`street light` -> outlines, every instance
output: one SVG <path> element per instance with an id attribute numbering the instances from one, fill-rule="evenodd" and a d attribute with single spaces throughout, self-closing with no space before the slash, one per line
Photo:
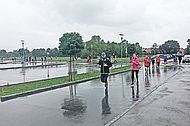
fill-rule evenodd
<path id="1" fill-rule="evenodd" d="M 22 44 L 23 52 L 23 59 L 22 64 L 24 64 L 24 40 L 21 40 Z"/>
<path id="2" fill-rule="evenodd" d="M 122 43 L 124 34 L 119 34 L 121 38 L 121 68 L 122 66 Z"/>
<path id="3" fill-rule="evenodd" d="M 128 52 L 127 51 L 128 41 L 126 41 L 126 64 L 127 62 L 127 54 Z"/>
<path id="4" fill-rule="evenodd" d="M 93 64 L 93 45 L 91 43 L 91 61 Z"/>

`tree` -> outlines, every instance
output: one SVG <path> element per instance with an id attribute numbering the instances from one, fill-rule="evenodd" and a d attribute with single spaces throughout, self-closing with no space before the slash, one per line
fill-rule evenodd
<path id="1" fill-rule="evenodd" d="M 30 56 L 30 51 L 28 49 L 24 49 L 24 56 Z M 22 56 L 23 56 L 23 48 L 22 48 L 18 50 L 19 55 Z"/>
<path id="2" fill-rule="evenodd" d="M 2 58 L 6 57 L 7 53 L 6 50 L 2 49 L 1 51 L 0 49 L 0 57 Z"/>
<path id="3" fill-rule="evenodd" d="M 185 50 L 185 54 L 190 54 L 190 39 L 188 39 L 187 42 L 188 44 L 186 49 Z"/>
<path id="4" fill-rule="evenodd" d="M 154 55 L 158 53 L 159 52 L 159 48 L 157 47 L 159 47 L 157 43 L 154 43 L 152 46 L 152 51 Z"/>
<path id="5" fill-rule="evenodd" d="M 163 52 L 164 53 L 170 54 L 177 53 L 178 52 L 180 47 L 179 43 L 175 40 L 170 40 L 166 41 L 163 45 L 162 43 L 161 47 L 159 47 Z"/>
<path id="6" fill-rule="evenodd" d="M 60 56 L 59 51 L 57 48 L 53 48 L 55 49 L 50 49 L 49 56 L 54 56 L 52 57 Z"/>
<path id="7" fill-rule="evenodd" d="M 127 47 L 127 51 L 129 55 L 131 55 L 135 53 L 136 52 L 136 48 L 135 44 L 131 44 L 129 43 Z"/>
<path id="8" fill-rule="evenodd" d="M 84 48 L 84 44 L 82 38 L 79 33 L 73 32 L 69 33 L 64 33 L 62 37 L 59 39 L 60 43 L 59 44 L 59 48 L 61 52 L 62 53 L 70 56 L 72 55 L 76 55 L 80 53 L 81 53 L 81 52 Z"/>
<path id="9" fill-rule="evenodd" d="M 33 49 L 31 53 L 32 53 L 32 56 L 37 57 L 46 56 L 47 54 L 46 55 L 46 50 L 43 48 L 39 48 L 41 49 Z"/>

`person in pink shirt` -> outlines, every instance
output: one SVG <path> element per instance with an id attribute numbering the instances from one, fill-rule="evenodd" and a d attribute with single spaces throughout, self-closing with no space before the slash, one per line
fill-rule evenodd
<path id="1" fill-rule="evenodd" d="M 139 92 L 138 79 L 139 65 L 139 60 L 136 55 L 137 54 L 133 54 L 133 57 L 131 61 L 132 69 L 132 82 L 131 87 L 133 90 L 134 91 L 134 75 L 136 72 L 137 86 L 137 96 L 135 97 L 139 97 Z M 133 98 L 134 96 L 134 92 L 133 93 Z"/>

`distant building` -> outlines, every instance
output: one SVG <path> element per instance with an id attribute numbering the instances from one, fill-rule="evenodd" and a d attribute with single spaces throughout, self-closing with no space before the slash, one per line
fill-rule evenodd
<path id="1" fill-rule="evenodd" d="M 179 49 L 180 52 L 184 52 L 184 49 L 182 48 Z"/>
<path id="2" fill-rule="evenodd" d="M 143 52 L 150 53 L 152 52 L 152 49 L 150 48 L 143 48 Z"/>

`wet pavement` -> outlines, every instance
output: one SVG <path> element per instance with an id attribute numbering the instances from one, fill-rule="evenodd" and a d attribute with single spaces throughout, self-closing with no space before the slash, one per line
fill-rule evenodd
<path id="1" fill-rule="evenodd" d="M 155 91 L 147 97 L 141 102 L 133 108 L 118 120 L 110 126 L 164 126 L 190 126 L 190 79 L 189 75 L 190 71 L 190 66 L 186 65 L 183 65 L 184 68 L 176 75 L 168 80 L 161 86 Z"/>
<path id="2" fill-rule="evenodd" d="M 63 76 L 67 76 L 68 74 L 68 66 L 66 63 L 65 65 L 61 65 L 45 66 L 40 67 L 26 68 L 14 69 L 0 70 L 0 85 L 10 85 L 16 83 L 26 82 L 30 81 L 46 79 L 51 78 L 59 77 Z M 99 69 L 96 64 L 79 63 L 78 65 L 77 63 L 75 67 L 77 71 L 77 74 L 86 73 L 97 71 L 99 70 Z M 120 64 L 114 64 L 113 67 L 114 68 L 116 67 L 120 67 Z M 18 65 L 20 65 L 19 63 Z M 124 65 L 126 65 L 125 63 Z M 49 78 L 48 76 L 49 74 Z"/>
<path id="3" fill-rule="evenodd" d="M 38 94 L 20 98 L 15 99 L 1 103 L 0 104 L 0 110 L 1 116 L 0 121 L 2 126 L 10 126 L 14 125 L 21 126 L 21 125 L 28 126 L 50 126 L 54 125 L 59 126 L 103 126 L 108 122 L 128 108 L 136 102 L 131 96 L 131 90 L 130 86 L 131 82 L 131 72 L 126 72 L 126 73 L 115 75 L 109 77 L 109 94 L 107 95 L 104 94 L 104 85 L 98 79 L 83 83 L 46 92 Z M 164 82 L 168 78 L 177 72 L 179 70 L 174 66 L 170 66 L 163 68 L 162 65 L 160 70 L 155 68 L 151 70 L 147 77 L 144 76 L 144 69 L 141 69 L 139 73 L 140 98 L 150 92 L 154 87 L 160 83 Z"/>

